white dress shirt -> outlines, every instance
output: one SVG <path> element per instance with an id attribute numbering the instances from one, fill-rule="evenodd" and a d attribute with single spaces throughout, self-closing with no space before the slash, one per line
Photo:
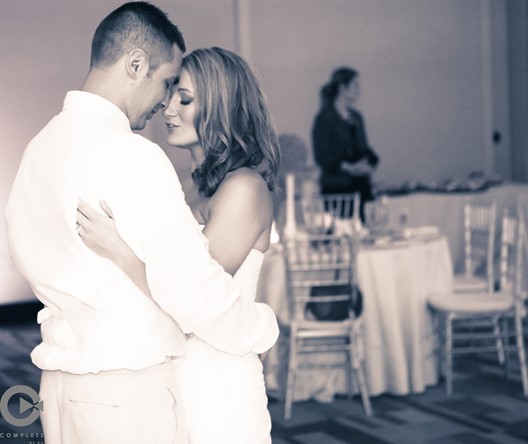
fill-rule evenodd
<path id="1" fill-rule="evenodd" d="M 32 360 L 39 368 L 81 374 L 122 368 L 139 369 L 185 353 L 185 333 L 194 333 L 221 350 L 241 355 L 251 351 L 260 353 L 270 348 L 278 336 L 276 317 L 267 305 L 254 303 L 241 297 L 230 276 L 209 256 L 206 240 L 185 201 L 181 186 L 171 163 L 159 146 L 132 132 L 127 117 L 112 103 L 96 95 L 73 90 L 67 94 L 63 109 L 29 144 L 23 156 L 6 208 L 9 248 L 15 263 L 45 307 L 39 314 L 43 341 L 32 352 Z M 114 263 L 95 254 L 84 245 L 76 231 L 76 209 L 80 197 L 98 209 L 103 198 L 112 208 L 119 232 L 146 266 L 147 277 L 154 301 L 146 297 Z"/>

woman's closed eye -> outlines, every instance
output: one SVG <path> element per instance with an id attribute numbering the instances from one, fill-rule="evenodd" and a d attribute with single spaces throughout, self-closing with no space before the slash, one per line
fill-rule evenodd
<path id="1" fill-rule="evenodd" d="M 188 89 L 183 87 L 179 87 L 177 90 L 177 94 L 179 95 L 180 100 L 180 104 L 184 106 L 190 105 L 194 100 L 194 95 Z"/>

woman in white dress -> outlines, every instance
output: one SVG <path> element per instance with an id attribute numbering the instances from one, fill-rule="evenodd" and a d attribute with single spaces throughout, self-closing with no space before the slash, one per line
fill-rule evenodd
<path id="1" fill-rule="evenodd" d="M 246 62 L 234 53 L 216 47 L 196 50 L 184 57 L 180 81 L 172 87 L 169 105 L 163 112 L 168 132 L 167 142 L 172 146 L 189 150 L 191 154 L 191 173 L 181 179 L 187 202 L 209 242 L 210 253 L 238 283 L 244 297 L 254 298 L 263 255 L 268 247 L 273 216 L 272 191 L 280 157 L 277 138 L 260 85 Z M 177 377 L 182 389 L 182 408 L 188 420 L 190 444 L 270 444 L 271 419 L 268 411 L 262 365 L 257 355 L 234 356 L 217 350 L 190 334 L 185 363 Z M 143 264 L 119 236 L 113 222 L 111 209 L 102 202 L 101 206 L 109 218 L 80 202 L 78 221 L 83 227 L 81 238 L 95 252 L 111 259 L 148 295 L 149 291 Z"/>

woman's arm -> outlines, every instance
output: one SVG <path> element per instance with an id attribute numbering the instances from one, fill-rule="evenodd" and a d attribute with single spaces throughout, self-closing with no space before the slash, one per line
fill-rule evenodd
<path id="1" fill-rule="evenodd" d="M 368 141 L 366 128 L 362 114 L 359 111 L 355 110 L 352 112 L 357 123 L 358 135 L 358 139 L 360 144 L 365 151 L 365 158 L 369 165 L 375 168 L 379 162 L 379 157 L 370 146 Z"/>
<path id="2" fill-rule="evenodd" d="M 271 194 L 261 176 L 253 170 L 243 168 L 229 174 L 223 181 L 208 204 L 207 212 L 205 216 L 207 221 L 203 232 L 209 241 L 209 248 L 211 256 L 230 274 L 234 274 L 238 269 L 252 248 L 264 251 L 269 247 L 269 238 L 273 217 L 273 204 Z"/>
<path id="3" fill-rule="evenodd" d="M 362 159 L 353 163 L 345 161 L 342 161 L 341 166 L 341 170 L 342 170 L 355 177 L 363 177 L 372 175 L 374 171 L 374 168 L 365 157 Z"/>
<path id="4" fill-rule="evenodd" d="M 100 205 L 106 215 L 100 213 L 94 209 L 84 201 L 80 200 L 78 205 L 77 214 L 78 233 L 82 241 L 95 253 L 112 261 L 125 272 L 125 273 L 144 294 L 148 296 L 151 295 L 146 276 L 145 265 L 122 238 L 117 230 L 113 217 L 112 211 L 104 201 L 100 201 Z"/>
<path id="5" fill-rule="evenodd" d="M 203 233 L 208 238 L 210 255 L 230 274 L 235 273 L 251 249 L 255 247 L 264 252 L 269 245 L 269 233 L 273 218 L 273 207 L 271 197 L 265 183 L 258 173 L 251 170 L 243 169 L 233 173 L 225 179 L 209 202 L 207 220 Z M 77 215 L 77 222 L 80 226 L 79 235 L 84 243 L 97 254 L 114 262 L 146 295 L 150 295 L 144 264 L 118 233 L 111 210 L 105 202 L 99 203 L 106 216 L 98 212 L 85 202 L 80 200 Z"/>

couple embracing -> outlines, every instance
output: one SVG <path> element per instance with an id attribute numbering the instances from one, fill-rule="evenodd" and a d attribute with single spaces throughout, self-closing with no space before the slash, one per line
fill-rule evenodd
<path id="1" fill-rule="evenodd" d="M 13 260 L 45 307 L 38 314 L 43 340 L 32 352 L 32 360 L 42 371 L 40 394 L 45 406 L 41 416 L 47 444 L 90 444 L 121 443 L 262 444 L 271 442 L 271 427 L 260 355 L 274 344 L 278 335 L 277 318 L 268 306 L 254 301 L 263 254 L 268 247 L 273 216 L 272 193 L 280 156 L 277 139 L 261 89 L 252 71 L 238 55 L 220 48 L 197 49 L 184 57 L 185 43 L 181 33 L 162 10 L 146 2 L 129 2 L 114 10 L 100 23 L 93 37 L 89 72 L 81 90 L 67 92 L 62 111 L 45 126 L 26 148 L 6 206 L 9 246 Z M 191 174 L 180 181 L 162 148 L 135 133 L 160 109 L 166 121 L 168 145 L 191 151 Z"/>

